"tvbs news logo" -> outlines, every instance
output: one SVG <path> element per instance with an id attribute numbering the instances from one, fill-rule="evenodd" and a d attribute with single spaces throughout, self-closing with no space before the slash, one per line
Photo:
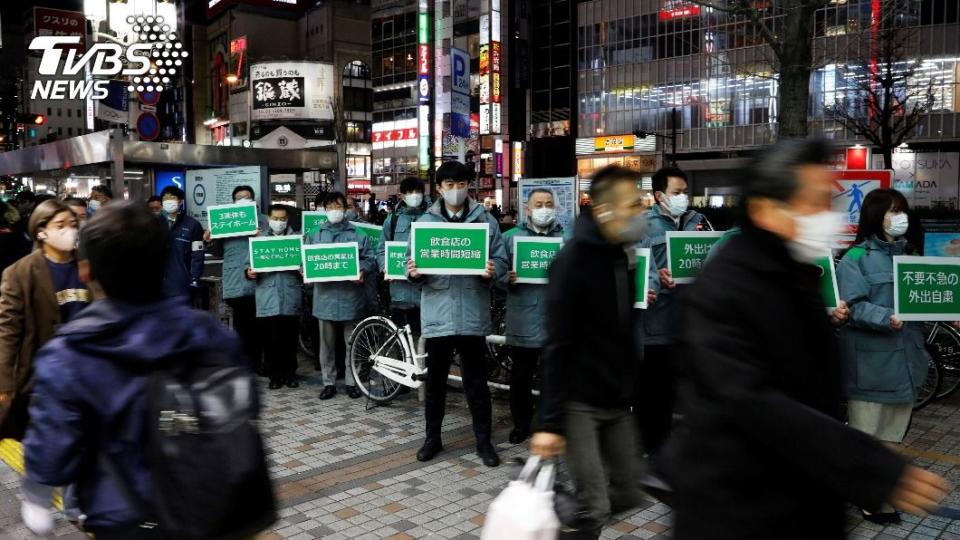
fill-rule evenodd
<path id="1" fill-rule="evenodd" d="M 54 78 L 35 81 L 31 94 L 31 99 L 104 99 L 109 95 L 109 78 L 126 77 L 129 82 L 127 90 L 131 92 L 159 92 L 169 85 L 188 55 L 174 32 L 161 16 L 131 16 L 126 19 L 131 25 L 135 41 L 125 46 L 113 43 L 97 43 L 82 55 L 78 53 L 77 46 L 80 42 L 80 36 L 44 36 L 33 38 L 28 49 L 42 51 L 38 74 Z M 88 67 L 90 77 L 85 80 L 75 77 L 83 72 Z M 57 76 L 74 78 L 57 80 Z"/>

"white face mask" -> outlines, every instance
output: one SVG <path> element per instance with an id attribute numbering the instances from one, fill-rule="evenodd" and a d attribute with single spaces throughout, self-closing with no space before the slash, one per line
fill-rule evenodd
<path id="1" fill-rule="evenodd" d="M 235 203 L 249 203 L 254 201 L 250 198 L 246 197 L 240 197 L 235 200 Z"/>
<path id="2" fill-rule="evenodd" d="M 818 213 L 793 217 L 796 227 L 796 237 L 787 244 L 793 258 L 799 262 L 806 263 L 814 263 L 819 258 L 830 252 L 836 238 L 842 228 L 842 219 L 840 213 L 829 211 L 823 211 Z"/>
<path id="3" fill-rule="evenodd" d="M 455 189 L 444 189 L 443 196 L 445 203 L 450 206 L 459 208 L 464 202 L 467 196 L 467 188 L 459 189 L 453 188 Z"/>
<path id="4" fill-rule="evenodd" d="M 92 212 L 94 212 L 98 210 L 101 206 L 101 202 L 98 200 L 90 200 L 89 202 L 88 200 L 87 208 Z"/>
<path id="5" fill-rule="evenodd" d="M 556 213 L 554 208 L 544 207 L 542 208 L 536 208 L 531 211 L 531 218 L 534 225 L 538 227 L 546 227 L 550 225 L 554 222 Z"/>
<path id="6" fill-rule="evenodd" d="M 59 251 L 63 252 L 67 252 L 75 249 L 77 242 L 78 229 L 70 227 L 57 230 L 43 230 L 38 234 L 38 238 L 46 244 Z"/>
<path id="7" fill-rule="evenodd" d="M 179 207 L 179 201 L 169 199 L 162 201 L 163 210 L 168 214 L 172 214 L 178 211 Z"/>
<path id="8" fill-rule="evenodd" d="M 404 195 L 404 201 L 407 206 L 413 208 L 419 207 L 422 202 L 423 198 L 423 194 L 419 193 L 412 193 Z"/>
<path id="9" fill-rule="evenodd" d="M 277 234 L 281 233 L 286 230 L 287 226 L 287 221 L 276 220 L 270 219 L 268 222 L 270 229 Z"/>
<path id="10" fill-rule="evenodd" d="M 341 223 L 344 219 L 345 214 L 344 210 L 327 210 L 326 214 L 328 219 L 330 223 L 335 224 Z"/>
<path id="11" fill-rule="evenodd" d="M 680 194 L 668 197 L 664 193 L 664 197 L 666 200 L 666 207 L 671 216 L 678 217 L 687 211 L 689 207 L 689 197 L 685 194 Z"/>
<path id="12" fill-rule="evenodd" d="M 909 217 L 904 213 L 901 212 L 890 216 L 890 225 L 884 228 L 885 233 L 892 237 L 899 238 L 906 234 L 909 226 Z"/>

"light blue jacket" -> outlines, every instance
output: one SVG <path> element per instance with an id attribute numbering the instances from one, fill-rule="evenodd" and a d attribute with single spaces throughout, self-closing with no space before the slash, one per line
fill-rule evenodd
<path id="1" fill-rule="evenodd" d="M 488 283 L 476 276 L 425 275 L 421 279 L 421 315 L 422 337 L 429 338 L 452 336 L 486 336 L 492 332 L 490 309 L 490 289 L 508 270 L 508 259 L 497 221 L 484 210 L 483 206 L 468 198 L 463 211 L 467 213 L 464 223 L 489 223 L 489 256 L 495 265 L 495 274 Z M 441 198 L 420 218 L 418 222 L 450 222 L 441 212 Z M 408 242 L 408 261 L 410 256 L 410 247 Z"/>
<path id="2" fill-rule="evenodd" d="M 419 208 L 410 208 L 404 203 L 393 213 L 388 216 L 384 222 L 381 240 L 378 250 L 378 262 L 381 269 L 386 269 L 385 252 L 385 241 L 408 241 L 410 236 L 411 224 L 419 219 L 423 214 L 427 207 L 424 202 Z M 391 307 L 405 309 L 419 307 L 420 303 L 421 288 L 420 284 L 399 280 L 391 280 L 389 285 L 390 291 Z M 391 238 L 391 228 L 394 220 L 396 220 L 396 225 Z"/>
<path id="3" fill-rule="evenodd" d="M 509 271 L 500 278 L 500 285 L 507 290 L 505 329 L 506 344 L 511 346 L 531 348 L 542 348 L 545 344 L 546 286 L 533 284 L 509 284 Z M 519 225 L 504 234 L 504 242 L 509 264 L 508 270 L 512 268 L 514 253 L 514 237 L 563 237 L 563 227 L 556 221 L 546 234 L 540 234 L 533 230 L 528 221 L 525 227 Z"/>
<path id="4" fill-rule="evenodd" d="M 317 319 L 327 321 L 357 321 L 366 315 L 366 286 L 348 281 L 336 281 L 338 282 L 314 283 L 313 314 Z M 345 220 L 338 224 L 324 222 L 318 231 L 308 237 L 306 244 L 324 244 L 350 242 L 358 242 L 358 248 L 360 270 L 364 273 L 364 281 L 376 279 L 377 264 L 375 255 L 370 248 L 368 238 L 358 233 L 353 225 Z"/>
<path id="5" fill-rule="evenodd" d="M 255 286 L 256 316 L 260 318 L 278 316 L 300 316 L 302 308 L 302 289 L 303 283 L 299 272 L 295 271 L 285 271 L 258 273 Z M 268 229 L 262 229 L 259 237 L 278 236 Z M 293 229 L 288 227 L 282 236 L 294 235 Z"/>
<path id="6" fill-rule="evenodd" d="M 223 299 L 229 299 L 255 295 L 256 283 L 246 278 L 245 272 L 249 265 L 249 237 L 236 237 L 222 240 L 223 244 L 223 267 L 222 271 Z M 267 217 L 261 214 L 258 218 L 258 222 L 261 232 L 268 230 Z"/>
<path id="7" fill-rule="evenodd" d="M 841 299 L 847 302 L 851 312 L 849 322 L 840 330 L 840 342 L 849 399 L 881 403 L 913 403 L 917 389 L 926 379 L 928 360 L 921 323 L 905 323 L 900 332 L 890 329 L 890 319 L 893 314 L 893 256 L 905 254 L 906 242 L 901 239 L 891 244 L 874 237 L 850 249 L 843 257 L 837 268 L 838 285 Z"/>
<path id="8" fill-rule="evenodd" d="M 689 210 L 680 217 L 679 224 L 670 216 L 662 212 L 661 207 L 657 204 L 647 212 L 648 226 L 647 236 L 640 247 L 650 248 L 653 262 L 657 269 L 667 268 L 666 232 L 671 231 L 687 231 L 712 230 L 703 215 L 693 210 Z M 644 345 L 667 345 L 673 343 L 678 330 L 679 319 L 676 310 L 676 296 L 683 286 L 681 285 L 673 289 L 662 288 L 654 305 L 644 315 Z"/>

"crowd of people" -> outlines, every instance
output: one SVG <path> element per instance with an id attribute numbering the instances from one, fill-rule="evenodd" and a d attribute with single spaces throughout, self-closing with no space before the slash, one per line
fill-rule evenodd
<path id="1" fill-rule="evenodd" d="M 932 512 L 950 489 L 942 478 L 912 465 L 883 443 L 902 442 L 928 361 L 919 328 L 896 318 L 893 311 L 893 256 L 918 252 L 906 233 L 916 227 L 904 196 L 893 190 L 874 190 L 865 199 L 856 240 L 836 265 L 841 305 L 827 315 L 813 262 L 831 247 L 839 225 L 831 207 L 831 175 L 823 142 L 784 141 L 758 157 L 744 183 L 740 223 L 718 243 L 694 284 L 678 285 L 667 266 L 667 232 L 712 231 L 710 221 L 690 206 L 688 178 L 680 168 L 666 167 L 654 174 L 652 193 L 641 189 L 637 172 L 611 165 L 592 177 L 589 206 L 565 229 L 560 222 L 555 193 L 535 188 L 525 197 L 522 223 L 502 234 L 495 200 L 476 201 L 468 195 L 473 172 L 457 161 L 444 162 L 435 172 L 436 196 L 432 203 L 420 178 L 403 179 L 397 204 L 385 218 L 378 250 L 356 228 L 356 204 L 342 193 L 327 193 L 320 201 L 328 220 L 304 238 L 306 244 L 358 243 L 359 280 L 305 284 L 300 270 L 259 273 L 251 268 L 246 237 L 217 240 L 183 209 L 184 192 L 172 185 L 146 203 L 111 202 L 110 190 L 98 186 L 89 199 L 41 200 L 26 192 L 0 208 L 0 236 L 6 268 L 0 287 L 0 437 L 25 441 L 22 518 L 34 532 L 52 530 L 51 486 L 65 486 L 65 514 L 104 538 L 157 538 L 177 520 L 153 507 L 160 478 L 147 450 L 150 373 L 185 359 L 204 358 L 207 365 L 261 370 L 271 390 L 299 386 L 297 340 L 305 290 L 312 292 L 312 314 L 319 322 L 320 400 L 337 395 L 336 347 L 369 312 L 370 297 L 382 279 L 386 241 L 409 241 L 414 222 L 488 224 L 489 259 L 480 275 L 440 275 L 420 271 L 413 257 L 406 259 L 406 280 L 389 281 L 389 316 L 399 325 L 409 325 L 427 355 L 424 442 L 415 457 L 427 462 L 442 452 L 448 373 L 458 355 L 479 458 L 489 468 L 501 464 L 493 439 L 485 337 L 492 334 L 491 293 L 506 296 L 505 340 L 513 363 L 510 375 L 511 444 L 530 442 L 530 451 L 548 459 L 563 457 L 581 509 L 565 527 L 564 537 L 596 539 L 613 514 L 639 505 L 642 489 L 652 489 L 676 509 L 675 538 L 843 538 L 845 503 L 855 504 L 872 522 L 897 522 L 900 512 Z M 231 307 L 234 333 L 184 302 L 202 277 L 205 251 L 216 244 L 223 254 L 223 300 Z M 565 244 L 550 266 L 548 285 L 521 283 L 512 268 L 514 237 L 563 238 Z M 289 206 L 274 204 L 258 220 L 258 237 L 297 235 Z M 245 528 L 268 522 L 274 508 L 268 502 L 245 509 Z M 648 279 L 639 279 L 634 247 L 651 250 Z M 237 186 L 233 202 L 255 202 L 252 186 Z M 362 396 L 348 369 L 344 382 L 349 398 Z M 541 383 L 539 404 L 531 394 L 538 371 Z M 636 298 L 645 298 L 647 309 L 636 309 Z"/>

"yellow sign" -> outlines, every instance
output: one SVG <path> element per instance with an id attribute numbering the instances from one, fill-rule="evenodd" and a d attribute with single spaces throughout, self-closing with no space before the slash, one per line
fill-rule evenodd
<path id="1" fill-rule="evenodd" d="M 634 148 L 634 135 L 619 135 L 615 136 L 596 137 L 594 140 L 594 147 L 596 152 L 615 152 L 632 151 Z"/>

